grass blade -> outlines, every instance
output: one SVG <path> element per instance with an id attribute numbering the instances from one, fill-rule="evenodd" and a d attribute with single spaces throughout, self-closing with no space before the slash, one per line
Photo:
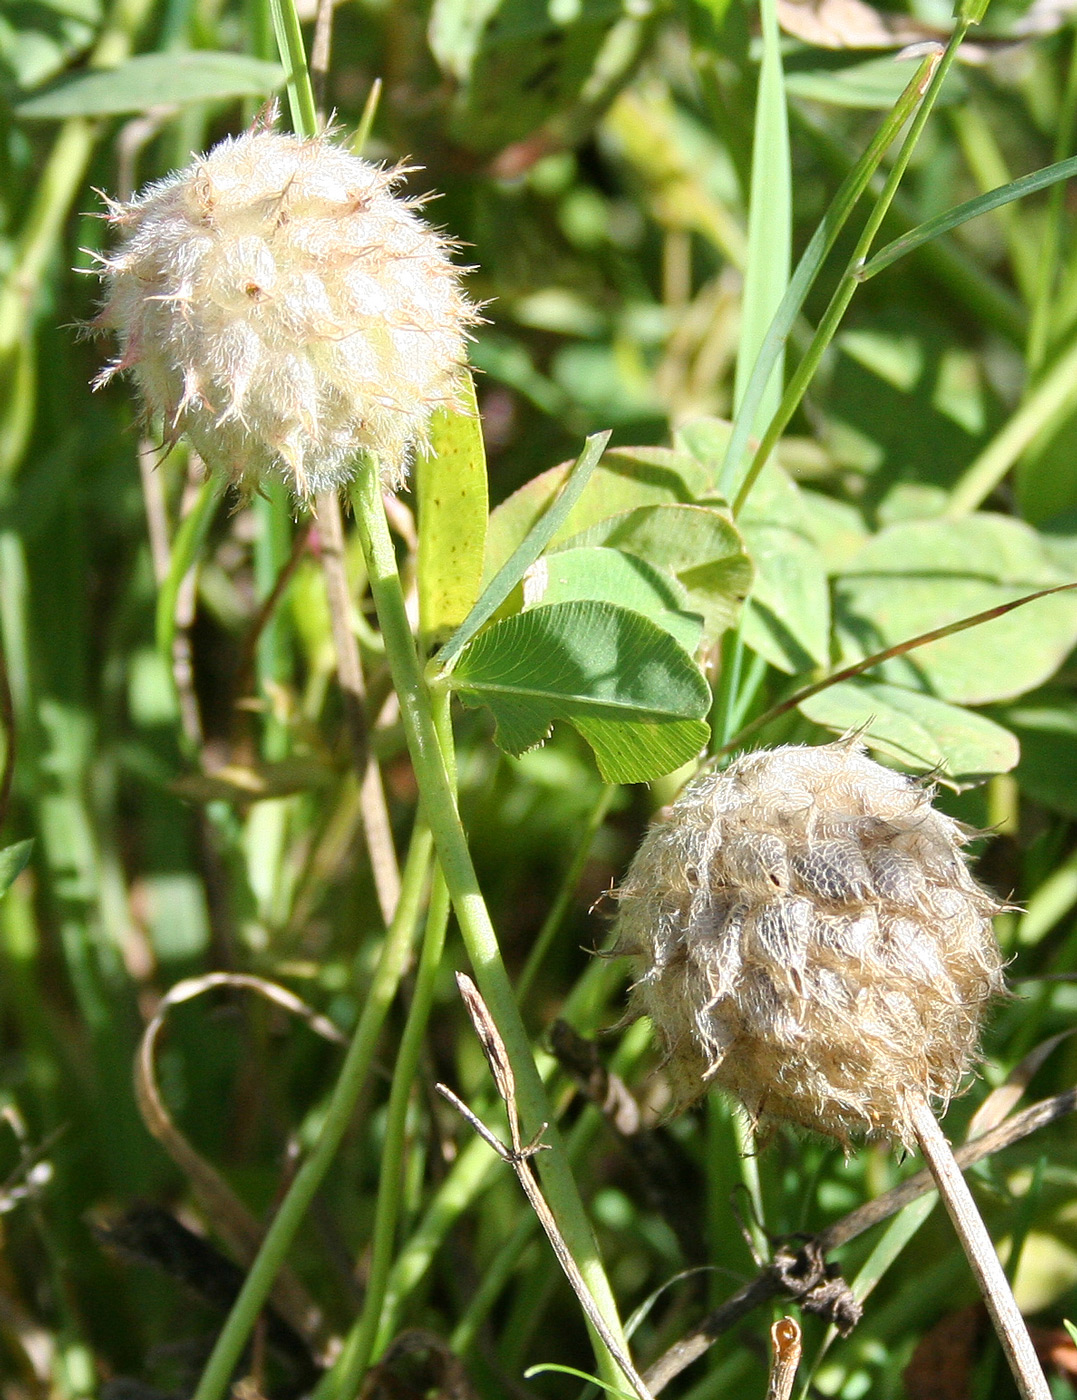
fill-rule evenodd
<path id="1" fill-rule="evenodd" d="M 733 428 L 718 483 L 720 493 L 731 498 L 744 453 L 766 389 L 791 330 L 822 267 L 843 228 L 885 154 L 923 94 L 935 59 L 933 55 L 923 61 L 900 99 L 879 128 L 873 140 L 843 181 L 802 256 L 763 340 L 735 415 Z"/>
<path id="2" fill-rule="evenodd" d="M 184 579 L 200 554 L 224 490 L 224 482 L 211 475 L 203 484 L 194 505 L 178 529 L 173 543 L 168 573 L 159 592 L 156 611 L 156 642 L 161 655 L 170 671 L 172 666 L 172 649 L 175 636 L 177 599 Z"/>
<path id="3" fill-rule="evenodd" d="M 791 244 L 791 175 L 789 137 L 776 0 L 761 0 L 763 51 L 757 94 L 749 208 L 748 252 L 743 296 L 741 329 L 735 377 L 734 404 L 739 407 L 770 324 L 788 282 Z M 775 412 L 781 397 L 781 350 L 769 369 L 751 423 L 755 429 Z"/>
<path id="4" fill-rule="evenodd" d="M 733 507 L 734 517 L 739 513 L 781 435 L 800 403 L 801 399 L 838 327 L 858 285 L 857 274 L 894 199 L 897 189 L 971 21 L 960 20 L 944 51 L 928 56 L 933 68 L 925 92 L 883 188 L 870 214 L 852 257 L 805 354 L 787 388 L 778 412 L 771 421 L 737 494 Z"/>
<path id="5" fill-rule="evenodd" d="M 866 281 L 911 252 L 972 219 L 1077 175 L 1077 156 L 1055 163 L 967 201 L 921 224 L 885 246 L 864 265 L 858 274 L 859 280 Z"/>

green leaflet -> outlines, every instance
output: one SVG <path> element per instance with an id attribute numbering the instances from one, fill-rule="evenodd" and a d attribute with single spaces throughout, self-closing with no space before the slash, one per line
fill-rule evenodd
<path id="1" fill-rule="evenodd" d="M 753 567 L 740 533 L 724 511 L 705 506 L 685 505 L 659 505 L 639 508 L 602 521 L 566 542 L 572 545 L 603 545 L 619 548 L 673 574 L 686 590 L 689 608 L 703 616 L 706 639 L 713 640 L 734 622 L 752 584 Z"/>
<path id="2" fill-rule="evenodd" d="M 425 638 L 433 640 L 461 624 L 479 596 L 483 571 L 488 504 L 485 450 L 473 383 L 468 375 L 468 412 L 439 409 L 433 416 L 429 433 L 430 451 L 417 458 L 412 479 L 418 502 L 418 588 L 421 628 Z"/>
<path id="3" fill-rule="evenodd" d="M 915 691 L 883 683 L 860 679 L 839 683 L 802 702 L 797 708 L 809 719 L 839 733 L 860 728 L 869 746 L 894 758 L 915 772 L 937 771 L 941 780 L 959 788 L 973 784 L 990 774 L 1009 771 L 1019 762 L 1020 746 L 1012 734 L 988 718 Z"/>
<path id="4" fill-rule="evenodd" d="M 872 538 L 845 567 L 834 583 L 835 624 L 843 661 L 857 660 L 909 638 L 1052 585 L 1067 584 L 1071 578 L 1052 558 L 1043 540 L 1029 526 L 1009 517 L 982 513 L 958 519 L 923 520 L 891 526 Z M 1061 593 L 883 663 L 880 669 L 883 679 L 925 691 L 957 704 L 979 704 L 1014 697 L 1039 685 L 1051 676 L 1077 641 L 1077 596 Z"/>
<path id="5" fill-rule="evenodd" d="M 665 630 L 641 614 L 603 602 L 573 601 L 533 609 L 492 625 L 466 648 L 447 681 L 468 705 L 486 705 L 494 714 L 498 746 L 515 756 L 545 740 L 554 721 L 569 721 L 591 744 L 606 782 L 643 782 L 679 767 L 700 750 L 710 732 L 703 720 L 711 700 L 707 684 L 693 661 Z"/>
<path id="6" fill-rule="evenodd" d="M 280 65 L 240 54 L 204 51 L 193 51 L 177 53 L 145 54 L 130 58 L 116 68 L 85 71 L 59 81 L 51 88 L 19 103 L 15 112 L 20 118 L 54 119 L 103 116 L 139 112 L 155 106 L 268 95 L 283 84 L 286 76 Z"/>
<path id="7" fill-rule="evenodd" d="M 476 603 L 439 653 L 438 664 L 443 668 L 449 664 L 503 604 L 561 527 L 588 484 L 608 442 L 611 433 L 607 431 L 587 437 L 581 456 L 564 473 L 556 492 L 545 501 L 513 550 L 488 581 Z"/>
<path id="8" fill-rule="evenodd" d="M 559 550 L 541 557 L 525 575 L 523 591 L 524 609 L 576 600 L 605 601 L 644 615 L 668 632 L 690 654 L 695 652 L 702 637 L 702 618 L 687 609 L 687 591 L 670 575 L 641 559 L 614 549 L 592 546 Z"/>
<path id="9" fill-rule="evenodd" d="M 644 505 L 691 503 L 707 490 L 707 473 L 688 452 L 653 447 L 610 449 L 594 471 L 577 503 L 554 535 L 550 544 L 556 545 L 607 518 Z M 571 464 L 563 464 L 539 474 L 507 498 L 491 514 L 487 536 L 485 576 L 488 580 L 502 566 L 553 498 Z"/>

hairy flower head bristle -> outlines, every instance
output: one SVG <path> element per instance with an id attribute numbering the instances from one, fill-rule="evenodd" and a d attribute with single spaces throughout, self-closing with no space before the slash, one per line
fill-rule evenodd
<path id="1" fill-rule="evenodd" d="M 464 294 L 446 242 L 394 190 L 403 172 L 372 165 L 344 151 L 326 136 L 308 139 L 257 129 L 221 144 L 123 205 L 109 200 L 107 218 L 121 236 L 102 266 L 107 295 L 97 325 L 117 332 L 122 353 L 98 378 L 101 384 L 123 369 L 132 373 L 150 414 L 162 414 L 169 441 L 185 434 L 206 461 L 249 490 L 268 474 L 280 475 L 303 497 L 347 484 L 360 452 L 376 456 L 386 485 L 399 486 L 436 407 L 456 404 L 465 359 L 467 328 L 479 318 Z"/>
<path id="2" fill-rule="evenodd" d="M 968 830 L 933 807 L 930 789 L 869 759 L 858 742 L 848 739 L 820 747 L 788 746 L 746 754 L 725 770 L 696 779 L 646 837 L 619 892 L 619 948 L 636 959 L 635 1006 L 652 1019 L 667 1050 L 669 1072 L 681 1100 L 690 1101 L 714 1083 L 736 1094 L 754 1119 L 783 1119 L 847 1142 L 855 1133 L 912 1141 L 905 1103 L 909 1091 L 945 1102 L 956 1092 L 975 1055 L 983 1011 L 1003 989 L 1002 962 L 990 919 L 1003 907 L 973 879 L 964 858 Z"/>

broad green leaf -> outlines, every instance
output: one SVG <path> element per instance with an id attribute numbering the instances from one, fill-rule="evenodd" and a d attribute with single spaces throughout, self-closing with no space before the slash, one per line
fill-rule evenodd
<path id="1" fill-rule="evenodd" d="M 575 727 L 591 746 L 600 772 L 606 782 L 622 784 L 649 781 L 673 772 L 698 756 L 709 741 L 710 726 L 703 720 L 667 721 L 662 722 L 609 720 L 594 716 L 581 716 L 574 720 Z"/>
<path id="2" fill-rule="evenodd" d="M 0 898 L 4 895 L 28 863 L 33 845 L 33 840 L 23 840 L 0 850 Z"/>
<path id="3" fill-rule="evenodd" d="M 819 549 L 827 575 L 840 573 L 866 543 L 870 536 L 860 511 L 855 506 L 813 490 L 801 487 L 800 494 L 808 530 Z"/>
<path id="4" fill-rule="evenodd" d="M 447 666 L 502 605 L 519 583 L 526 572 L 547 547 L 583 493 L 608 442 L 611 433 L 607 431 L 587 437 L 583 452 L 563 476 L 557 492 L 547 500 L 543 509 L 530 524 L 519 543 L 486 585 L 476 604 L 439 653 L 441 666 Z"/>
<path id="5" fill-rule="evenodd" d="M 855 661 L 904 640 L 1050 586 L 1069 583 L 1070 577 L 1054 562 L 1043 540 L 1029 526 L 1009 517 L 984 513 L 955 519 L 918 521 L 890 526 L 871 539 L 835 580 L 834 605 L 836 631 L 844 661 Z M 881 677 L 962 704 L 980 704 L 1018 696 L 1048 680 L 1077 641 L 1077 596 L 1061 592 L 882 664 Z"/>
<path id="6" fill-rule="evenodd" d="M 755 580 L 742 632 L 744 642 L 776 667 L 792 674 L 829 662 L 829 592 L 823 558 L 799 488 L 775 461 L 762 473 L 737 523 L 755 568 Z M 676 436 L 677 445 L 686 448 L 715 479 L 727 452 L 733 425 L 722 419 L 702 418 L 681 426 Z"/>
<path id="7" fill-rule="evenodd" d="M 417 578 L 421 628 L 425 637 L 434 639 L 460 625 L 478 598 L 482 581 L 488 508 L 487 472 L 482 428 L 470 375 L 467 382 L 467 412 L 439 409 L 432 418 L 429 434 L 430 450 L 417 458 L 412 476 L 418 503 L 418 559 Z"/>
<path id="8" fill-rule="evenodd" d="M 689 608 L 703 616 L 705 637 L 711 642 L 735 621 L 754 578 L 752 563 L 738 529 L 723 511 L 705 506 L 672 504 L 641 507 L 606 519 L 566 541 L 570 546 L 605 545 L 635 555 L 676 577 L 686 590 Z"/>
<path id="9" fill-rule="evenodd" d="M 780 669 L 793 674 L 829 662 L 830 617 L 829 590 L 824 564 L 798 487 L 776 463 L 771 462 L 761 475 L 738 521 L 755 569 L 755 580 L 742 636 L 748 646 Z"/>
<path id="10" fill-rule="evenodd" d="M 998 717 L 1013 730 L 1020 744 L 1021 756 L 1016 775 L 1021 791 L 1034 801 L 1072 818 L 1077 818 L 1077 707 L 1070 696 L 1045 694 L 1026 703 L 998 710 Z"/>
<path id="11" fill-rule="evenodd" d="M 196 50 L 179 53 L 138 55 L 111 69 L 87 70 L 64 79 L 48 90 L 18 103 L 15 114 L 23 118 L 54 119 L 104 116 L 139 112 L 156 106 L 238 98 L 265 96 L 283 85 L 286 76 L 280 65 L 240 54 Z"/>
<path id="12" fill-rule="evenodd" d="M 695 663 L 667 632 L 643 615 L 604 602 L 576 601 L 535 608 L 492 625 L 466 648 L 447 681 L 468 705 L 489 707 L 495 717 L 497 743 L 514 756 L 544 741 L 554 721 L 569 721 L 592 743 L 604 779 L 617 782 L 645 781 L 676 768 L 697 753 L 710 732 L 703 720 L 711 700 L 707 684 Z"/>
<path id="13" fill-rule="evenodd" d="M 692 502 L 708 488 L 707 474 L 690 454 L 660 447 L 610 449 L 594 472 L 581 497 L 552 539 L 553 546 L 606 518 L 643 505 Z M 492 577 L 512 553 L 554 497 L 571 464 L 563 464 L 538 475 L 506 499 L 491 514 L 487 536 L 485 578 Z"/>
<path id="14" fill-rule="evenodd" d="M 647 616 L 665 630 L 691 655 L 698 647 L 702 633 L 702 618 L 687 610 L 687 592 L 674 577 L 641 559 L 614 549 L 595 546 L 559 550 L 542 556 L 529 570 L 523 581 L 523 604 L 525 610 L 542 605 L 589 599 L 608 602 Z"/>
<path id="15" fill-rule="evenodd" d="M 970 785 L 990 774 L 1010 771 L 1017 763 L 1021 752 L 1018 742 L 1011 732 L 986 717 L 915 691 L 883 683 L 860 679 L 839 683 L 800 703 L 799 710 L 814 722 L 838 732 L 860 728 L 869 746 L 898 760 L 904 767 L 921 772 L 937 771 L 942 780 L 958 788 Z"/>

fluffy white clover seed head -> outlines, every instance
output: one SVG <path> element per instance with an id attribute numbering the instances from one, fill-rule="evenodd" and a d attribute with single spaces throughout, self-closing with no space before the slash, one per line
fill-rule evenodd
<path id="1" fill-rule="evenodd" d="M 467 327 L 479 318 L 461 290 L 448 243 L 418 217 L 415 203 L 392 193 L 403 173 L 366 163 L 323 137 L 306 140 L 260 128 L 218 145 L 185 169 L 149 186 L 129 203 L 109 203 L 108 219 L 121 235 L 117 248 L 102 263 L 106 297 L 97 325 L 117 332 L 122 353 L 97 379 L 101 385 L 121 370 L 132 373 L 150 414 L 162 414 L 170 441 L 185 433 L 205 460 L 248 490 L 269 473 L 282 476 L 301 497 L 347 484 L 360 451 L 376 456 L 386 485 L 399 486 L 435 408 L 456 402 L 466 351 Z"/>
<path id="2" fill-rule="evenodd" d="M 714 1083 L 736 1094 L 754 1119 L 783 1119 L 848 1143 L 851 1134 L 864 1134 L 914 1142 L 904 1100 L 909 1092 L 945 1102 L 956 1092 L 976 1053 L 981 1018 L 987 1004 L 1003 990 L 1002 961 L 990 920 L 1002 906 L 970 876 L 962 850 L 969 832 L 933 807 L 929 789 L 867 758 L 860 743 L 848 739 L 820 747 L 789 746 L 746 754 L 723 771 L 696 779 L 645 839 L 619 892 L 619 949 L 636 959 L 635 1008 L 651 1018 L 664 1044 L 674 1088 L 685 1103 Z"/>

